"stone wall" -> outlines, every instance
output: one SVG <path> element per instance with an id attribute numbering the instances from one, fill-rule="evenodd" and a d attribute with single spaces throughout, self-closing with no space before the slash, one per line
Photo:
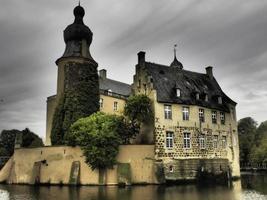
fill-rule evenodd
<path id="1" fill-rule="evenodd" d="M 119 151 L 119 153 L 117 157 L 118 165 L 101 173 L 97 170 L 92 171 L 90 167 L 84 162 L 81 149 L 78 147 L 73 148 L 73 147 L 62 146 L 56 147 L 30 148 L 26 149 L 27 148 L 16 149 L 14 154 L 7 164 L 0 172 L 0 181 L 12 184 L 35 184 L 39 183 L 44 184 L 74 184 L 74 183 L 86 185 L 113 184 L 117 184 L 122 181 L 125 181 L 125 184 L 152 183 L 158 183 L 155 175 L 154 166 L 154 145 L 121 145 Z M 76 169 L 74 165 L 78 166 Z"/>

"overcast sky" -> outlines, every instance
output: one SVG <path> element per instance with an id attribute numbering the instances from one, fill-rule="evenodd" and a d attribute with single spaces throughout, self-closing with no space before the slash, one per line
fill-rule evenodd
<path id="1" fill-rule="evenodd" d="M 85 9 L 86 13 L 84 21 L 90 28 L 94 34 L 91 49 L 92 56 L 99 64 L 99 69 L 104 68 L 108 69 L 108 77 L 114 79 L 128 83 L 132 83 L 132 78 L 137 60 L 136 54 L 141 50 L 146 51 L 146 60 L 153 62 L 169 65 L 173 59 L 173 44 L 178 43 L 177 57 L 183 64 L 185 69 L 200 72 L 205 72 L 205 67 L 210 65 L 214 67 L 214 74 L 225 93 L 238 103 L 237 110 L 238 119 L 249 115 L 259 122 L 267 120 L 267 0 L 233 0 L 229 1 L 219 0 L 82 0 L 81 4 Z M 57 68 L 54 61 L 63 54 L 65 45 L 63 39 L 63 31 L 67 25 L 73 22 L 73 9 L 77 4 L 76 0 L 0 0 L 0 130 L 13 128 L 20 129 L 27 127 L 44 138 L 45 134 L 46 108 L 46 97 L 55 94 L 56 90 Z"/>

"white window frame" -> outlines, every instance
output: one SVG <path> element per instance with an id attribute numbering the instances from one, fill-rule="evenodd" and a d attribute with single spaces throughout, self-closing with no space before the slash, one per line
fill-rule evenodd
<path id="1" fill-rule="evenodd" d="M 114 111 L 118 111 L 118 102 L 116 101 L 114 101 L 113 105 L 113 109 Z"/>
<path id="2" fill-rule="evenodd" d="M 213 148 L 216 149 L 218 148 L 218 144 L 219 136 L 217 135 L 213 135 Z"/>
<path id="3" fill-rule="evenodd" d="M 220 118 L 221 124 L 225 124 L 225 113 L 224 112 L 220 112 Z"/>
<path id="4" fill-rule="evenodd" d="M 164 104 L 164 119 L 172 119 L 172 106 L 170 105 Z"/>
<path id="5" fill-rule="evenodd" d="M 183 135 L 183 145 L 184 149 L 190 149 L 191 147 L 191 133 L 189 132 L 184 132 Z"/>
<path id="6" fill-rule="evenodd" d="M 205 149 L 206 147 L 205 135 L 201 134 L 199 137 L 199 148 L 201 149 Z"/>
<path id="7" fill-rule="evenodd" d="M 177 97 L 181 97 L 181 90 L 178 88 L 176 88 L 176 95 Z"/>
<path id="8" fill-rule="evenodd" d="M 212 111 L 212 122 L 213 124 L 217 124 L 217 111 Z"/>
<path id="9" fill-rule="evenodd" d="M 102 98 L 100 98 L 99 103 L 100 108 L 103 108 L 103 103 L 104 99 Z"/>
<path id="10" fill-rule="evenodd" d="M 189 121 L 189 107 L 182 107 L 182 116 L 184 121 Z"/>
<path id="11" fill-rule="evenodd" d="M 205 110 L 203 108 L 199 108 L 199 118 L 200 122 L 205 122 Z"/>
<path id="12" fill-rule="evenodd" d="M 224 150 L 227 146 L 227 137 L 226 136 L 222 136 L 222 147 Z"/>
<path id="13" fill-rule="evenodd" d="M 174 145 L 174 133 L 170 131 L 167 131 L 166 134 L 166 144 L 165 144 L 167 149 L 172 149 Z"/>

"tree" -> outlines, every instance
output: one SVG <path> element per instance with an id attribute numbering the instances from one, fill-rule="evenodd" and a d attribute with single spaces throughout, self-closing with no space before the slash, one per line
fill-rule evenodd
<path id="1" fill-rule="evenodd" d="M 112 168 L 116 163 L 116 157 L 118 153 L 119 149 L 119 145 L 122 144 L 125 139 L 123 134 L 127 129 L 126 125 L 124 121 L 123 117 L 115 115 L 106 114 L 101 112 L 97 112 L 88 117 L 80 119 L 73 124 L 70 129 L 66 137 L 66 141 L 68 145 L 79 145 L 83 151 L 83 155 L 86 157 L 86 162 L 93 170 L 97 168 L 99 169 Z"/>
<path id="2" fill-rule="evenodd" d="M 141 125 L 147 125 L 151 123 L 153 121 L 154 117 L 151 104 L 151 100 L 146 95 L 140 94 L 141 95 L 136 95 L 130 96 L 127 100 L 124 111 L 124 115 L 127 117 L 130 122 L 130 126 L 131 134 L 134 135 L 138 134 L 140 130 Z"/>
<path id="3" fill-rule="evenodd" d="M 254 145 L 255 140 L 255 136 L 257 127 L 257 123 L 256 122 L 253 118 L 249 117 L 245 117 L 247 118 L 240 119 L 238 122 L 238 131 L 239 137 L 240 155 L 240 162 L 243 163 L 249 163 L 250 161 L 250 156 L 252 149 Z"/>
<path id="4" fill-rule="evenodd" d="M 1 132 L 0 139 L 0 156 L 10 156 L 13 154 L 14 150 L 15 139 L 17 134 L 22 134 L 22 142 L 21 146 L 24 147 L 38 147 L 43 146 L 43 143 L 41 138 L 34 133 L 30 131 L 31 130 L 27 128 L 21 131 L 15 129 L 11 130 L 4 130 Z"/>

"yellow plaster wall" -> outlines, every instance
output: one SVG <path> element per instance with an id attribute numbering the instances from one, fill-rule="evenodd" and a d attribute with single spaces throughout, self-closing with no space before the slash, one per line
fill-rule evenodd
<path id="1" fill-rule="evenodd" d="M 109 96 L 101 94 L 100 97 L 101 98 L 103 99 L 103 107 L 100 108 L 100 111 L 110 114 L 119 114 L 119 115 L 123 114 L 124 109 L 126 101 L 124 99 L 116 98 L 112 96 Z M 114 102 L 118 102 L 118 111 L 114 111 L 113 107 L 114 103 Z"/>
<path id="2" fill-rule="evenodd" d="M 9 160 L 3 171 L 0 171 L 0 175 L 1 181 L 6 181 L 10 183 L 21 184 L 26 184 L 31 183 L 34 163 L 39 161 L 46 160 L 47 164 L 41 164 L 40 181 L 42 183 L 61 184 L 68 184 L 70 175 L 71 167 L 73 161 L 80 161 L 80 183 L 85 185 L 88 184 L 97 185 L 99 180 L 99 174 L 98 170 L 92 171 L 89 166 L 85 164 L 81 149 L 77 147 L 58 146 L 60 147 L 51 147 L 33 148 L 25 149 L 27 148 L 16 149 L 12 161 L 14 164 L 13 171 Z M 156 183 L 156 179 L 154 175 L 153 161 L 154 157 L 154 145 L 122 145 L 119 149 L 119 153 L 117 158 L 118 162 L 125 163 L 130 163 L 132 176 L 132 183 Z M 106 175 L 107 184 L 117 184 L 117 168 L 115 165 L 114 169 L 107 170 Z"/>

